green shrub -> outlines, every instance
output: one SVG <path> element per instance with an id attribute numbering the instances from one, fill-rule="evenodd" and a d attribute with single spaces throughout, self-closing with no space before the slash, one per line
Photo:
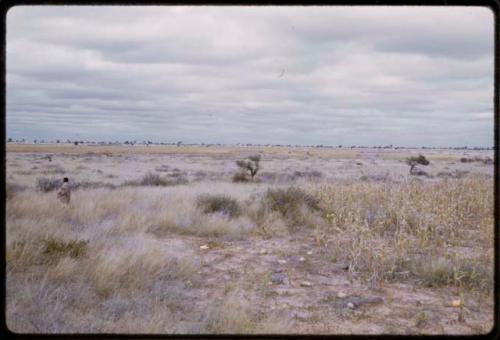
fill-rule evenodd
<path id="1" fill-rule="evenodd" d="M 210 195 L 206 194 L 198 197 L 196 202 L 198 207 L 205 213 L 221 213 L 228 216 L 232 218 L 237 217 L 241 215 L 241 209 L 237 201 L 230 197 L 223 195 Z"/>

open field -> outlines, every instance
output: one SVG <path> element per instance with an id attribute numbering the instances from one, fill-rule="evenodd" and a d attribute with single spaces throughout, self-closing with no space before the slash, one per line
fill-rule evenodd
<path id="1" fill-rule="evenodd" d="M 400 334 L 480 334 L 490 332 L 493 322 L 493 165 L 479 160 L 493 157 L 493 151 L 413 150 L 215 147 L 24 145 L 7 144 L 7 179 L 7 325 L 13 332 L 46 333 L 265 333 Z M 262 168 L 253 182 L 233 183 L 232 178 L 237 169 L 235 161 L 260 152 Z M 422 153 L 428 158 L 427 176 L 411 176 L 405 158 Z M 69 207 L 57 200 L 54 188 L 65 175 L 74 189 Z M 477 160 L 462 162 L 461 157 Z"/>

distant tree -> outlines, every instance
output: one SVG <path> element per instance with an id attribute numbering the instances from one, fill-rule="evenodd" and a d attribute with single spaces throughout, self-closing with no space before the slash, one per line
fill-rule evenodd
<path id="1" fill-rule="evenodd" d="M 34 144 L 37 144 L 37 139 L 34 139 Z"/>
<path id="2" fill-rule="evenodd" d="M 413 156 L 406 159 L 406 163 L 410 166 L 410 174 L 413 174 L 414 172 L 415 166 L 418 164 L 426 166 L 431 163 L 426 159 L 426 157 L 420 154 L 418 157 Z"/>
<path id="3" fill-rule="evenodd" d="M 182 141 L 178 141 L 176 144 L 178 148 L 179 147 L 182 145 Z"/>
<path id="4" fill-rule="evenodd" d="M 56 143 L 58 143 L 59 145 L 60 141 L 59 138 L 58 140 L 57 138 Z"/>
<path id="5" fill-rule="evenodd" d="M 260 168 L 260 162 L 261 156 L 259 155 L 254 155 L 250 156 L 245 159 L 236 161 L 236 165 L 244 171 L 247 171 L 253 181 L 255 176 L 259 170 Z"/>
<path id="6" fill-rule="evenodd" d="M 12 138 L 8 138 L 7 142 L 10 143 L 13 141 Z"/>
<path id="7" fill-rule="evenodd" d="M 79 142 L 78 141 L 74 141 L 73 144 L 76 146 L 78 146 Z"/>

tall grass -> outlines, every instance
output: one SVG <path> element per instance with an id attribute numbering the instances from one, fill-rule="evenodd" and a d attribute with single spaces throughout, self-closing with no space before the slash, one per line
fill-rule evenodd
<path id="1" fill-rule="evenodd" d="M 208 284 L 200 274 L 203 258 L 198 252 L 198 242 L 206 242 L 205 238 L 222 236 L 227 239 L 270 238 L 301 232 L 309 232 L 316 236 L 318 246 L 331 261 L 349 264 L 349 276 L 376 286 L 384 282 L 403 281 L 427 287 L 456 287 L 480 292 L 493 290 L 493 188 L 491 178 L 477 176 L 423 181 L 413 179 L 400 182 L 361 181 L 324 184 L 303 183 L 292 188 L 254 183 L 243 185 L 217 182 L 175 186 L 138 186 L 76 190 L 68 207 L 62 205 L 53 193 L 28 189 L 17 191 L 6 201 L 7 323 L 12 331 L 55 332 L 131 332 L 160 333 L 183 332 L 252 333 L 293 331 L 284 320 L 267 320 L 251 308 L 243 308 L 247 301 L 237 292 L 229 294 L 210 309 L 212 316 L 204 319 L 189 309 L 198 306 L 190 297 L 191 290 Z M 190 324 L 185 320 L 192 317 L 199 321 Z M 234 215 L 220 212 L 238 211 Z"/>
<path id="2" fill-rule="evenodd" d="M 350 263 L 351 271 L 358 272 L 366 279 L 373 283 L 391 279 L 403 272 L 407 271 L 426 282 L 462 284 L 483 286 L 492 284 L 493 238 L 493 191 L 491 179 L 478 177 L 465 179 L 423 183 L 418 181 L 409 180 L 401 184 L 373 183 L 362 182 L 342 185 L 318 187 L 317 196 L 328 223 L 323 228 L 330 234 L 333 245 L 331 252 L 334 259 Z M 460 278 L 453 276 L 453 272 L 475 267 L 475 281 L 471 275 Z M 457 258 L 461 247 L 469 247 L 478 250 L 472 257 L 463 255 Z M 429 254 L 426 261 L 416 259 L 422 254 Z M 435 276 L 435 280 L 427 276 Z"/>

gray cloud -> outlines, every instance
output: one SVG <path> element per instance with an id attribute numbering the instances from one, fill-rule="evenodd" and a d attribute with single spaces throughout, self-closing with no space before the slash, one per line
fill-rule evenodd
<path id="1" fill-rule="evenodd" d="M 193 7 L 96 7 L 20 6 L 9 10 L 7 17 L 7 136 L 17 138 L 124 140 L 128 139 L 191 142 L 375 145 L 381 144 L 447 146 L 465 144 L 491 146 L 493 141 L 493 15 L 488 9 L 476 7 Z"/>

